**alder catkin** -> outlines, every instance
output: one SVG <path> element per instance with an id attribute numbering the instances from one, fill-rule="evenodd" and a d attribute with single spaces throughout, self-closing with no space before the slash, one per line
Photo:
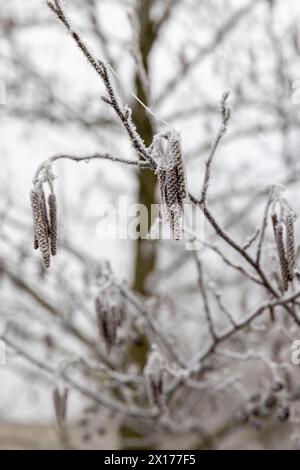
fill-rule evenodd
<path id="1" fill-rule="evenodd" d="M 43 205 L 43 198 L 42 193 L 39 188 L 38 190 L 35 189 L 31 191 L 31 202 L 33 218 L 34 235 L 34 239 L 36 239 L 35 245 L 39 247 L 41 253 L 44 266 L 47 268 L 50 266 L 50 254 L 48 226 L 45 221 L 45 208 Z"/>
<path id="2" fill-rule="evenodd" d="M 50 251 L 48 234 L 46 233 L 45 232 L 45 227 L 42 220 L 42 218 L 40 215 L 39 220 L 37 226 L 37 238 L 39 246 L 40 251 L 42 256 L 42 260 L 45 267 L 48 268 L 50 267 Z"/>
<path id="3" fill-rule="evenodd" d="M 288 266 L 289 274 L 289 280 L 292 281 L 294 276 L 295 262 L 295 249 L 294 226 L 294 216 L 290 213 L 288 214 L 287 214 L 285 218 L 286 234 L 286 254 Z"/>
<path id="4" fill-rule="evenodd" d="M 32 210 L 33 224 L 33 243 L 34 249 L 38 249 L 39 247 L 36 231 L 37 224 L 39 211 L 39 200 L 38 193 L 36 190 L 32 190 L 30 194 L 31 206 Z"/>
<path id="5" fill-rule="evenodd" d="M 50 235 L 50 226 L 48 218 L 48 214 L 47 209 L 45 195 L 43 188 L 40 188 L 39 193 L 40 205 L 40 209 L 43 222 L 45 228 L 45 232 L 49 235 L 48 236 Z"/>
<path id="6" fill-rule="evenodd" d="M 57 253 L 57 205 L 56 198 L 55 194 L 51 193 L 48 198 L 49 213 L 50 225 L 50 241 L 51 253 L 54 257 Z"/>
<path id="7" fill-rule="evenodd" d="M 177 133 L 173 133 L 170 138 L 169 145 L 169 151 L 171 155 L 171 159 L 175 165 L 177 185 L 178 203 L 182 204 L 187 195 L 186 186 L 186 179 L 185 172 L 182 155 L 180 135 Z"/>
<path id="8" fill-rule="evenodd" d="M 67 401 L 69 393 L 69 392 L 68 388 L 64 388 L 63 392 L 62 392 L 57 388 L 59 387 L 55 387 L 53 390 L 53 401 L 55 414 L 58 425 L 58 426 L 62 426 L 66 419 L 67 409 Z"/>
<path id="9" fill-rule="evenodd" d="M 181 148 L 180 135 L 176 132 L 172 131 L 167 133 L 156 136 L 153 141 L 153 154 L 158 161 L 157 172 L 163 211 L 163 215 L 170 223 L 173 239 L 178 240 L 182 238 L 182 227 L 183 205 L 184 200 L 187 194 L 185 173 L 182 156 Z M 168 141 L 164 148 L 163 142 Z"/>
<path id="10" fill-rule="evenodd" d="M 117 340 L 117 330 L 119 319 L 117 318 L 116 309 L 114 304 L 110 305 L 106 302 L 106 299 L 102 298 L 98 295 L 95 300 L 95 306 L 99 336 L 104 340 L 108 351 L 110 351 L 111 347 L 115 345 Z"/>
<path id="11" fill-rule="evenodd" d="M 284 291 L 288 291 L 289 273 L 289 269 L 287 260 L 285 250 L 283 239 L 283 227 L 282 223 L 278 223 L 276 226 L 275 231 L 275 237 L 278 254 L 280 263 L 282 282 L 282 286 Z"/>
<path id="12" fill-rule="evenodd" d="M 165 408 L 165 375 L 163 365 L 160 357 L 155 350 L 149 354 L 147 364 L 144 370 L 145 381 L 147 394 L 151 404 L 162 410 Z"/>
<path id="13" fill-rule="evenodd" d="M 166 173 L 165 191 L 165 195 L 166 203 L 169 209 L 172 210 L 179 202 L 178 194 L 177 177 L 176 167 L 170 167 Z"/>
<path id="14" fill-rule="evenodd" d="M 162 398 L 163 396 L 164 391 L 163 382 L 163 375 L 161 374 L 158 376 L 154 376 L 156 375 L 149 374 L 148 378 L 147 376 L 148 382 L 148 388 L 147 386 L 148 394 L 151 403 L 159 408 L 162 408 L 164 403 Z"/>

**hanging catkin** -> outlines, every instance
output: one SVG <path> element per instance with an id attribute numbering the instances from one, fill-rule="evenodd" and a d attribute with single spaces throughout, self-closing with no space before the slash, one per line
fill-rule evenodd
<path id="1" fill-rule="evenodd" d="M 110 351 L 111 347 L 115 345 L 117 340 L 117 331 L 119 320 L 118 316 L 117 307 L 115 304 L 111 303 L 107 300 L 105 292 L 101 292 L 95 299 L 95 307 L 97 320 L 98 330 L 100 336 L 104 341 L 106 345 L 108 352 Z"/>
<path id="2" fill-rule="evenodd" d="M 34 235 L 33 239 L 33 243 L 34 249 L 38 249 L 39 245 L 37 237 L 37 226 L 39 214 L 39 203 L 38 192 L 34 190 L 32 190 L 30 194 L 31 206 L 32 210 L 33 222 L 33 235 Z"/>
<path id="3" fill-rule="evenodd" d="M 282 279 L 282 286 L 284 291 L 288 291 L 289 273 L 289 269 L 287 260 L 285 250 L 283 239 L 283 226 L 281 223 L 277 225 L 276 230 L 276 241 L 277 247 L 280 263 Z"/>
<path id="4" fill-rule="evenodd" d="M 45 208 L 43 196 L 44 193 L 39 189 L 35 189 L 31 191 L 31 202 L 33 218 L 34 244 L 34 245 L 39 247 L 42 257 L 43 264 L 47 269 L 50 265 L 50 257 L 49 236 L 48 232 L 49 228 L 46 222 L 45 215 Z"/>
<path id="5" fill-rule="evenodd" d="M 179 133 L 171 133 L 169 141 L 169 145 L 170 159 L 175 165 L 176 176 L 177 184 L 177 195 L 180 206 L 183 202 L 187 195 L 186 188 L 186 180 L 185 171 L 183 163 L 182 153 L 181 146 L 181 139 Z"/>
<path id="6" fill-rule="evenodd" d="M 67 411 L 67 401 L 69 392 L 68 388 L 64 388 L 61 392 L 57 386 L 53 390 L 53 401 L 56 420 L 59 427 L 63 425 L 66 419 Z"/>
<path id="7" fill-rule="evenodd" d="M 294 276 L 295 262 L 295 250 L 294 227 L 294 215 L 290 213 L 288 213 L 285 218 L 286 234 L 286 252 L 289 274 L 289 280 L 292 281 Z"/>
<path id="8" fill-rule="evenodd" d="M 37 182 L 32 190 L 30 194 L 33 222 L 33 226 L 34 248 L 40 250 L 44 267 L 48 268 L 50 265 L 50 255 L 54 256 L 57 251 L 57 210 L 56 197 L 53 191 L 53 186 L 50 184 L 51 192 L 48 198 L 47 205 L 42 182 Z"/>
<path id="9" fill-rule="evenodd" d="M 44 226 L 45 232 L 49 234 L 48 235 L 50 234 L 50 227 L 48 217 L 46 202 L 45 194 L 42 186 L 39 190 L 40 206 L 41 214 Z"/>
<path id="10" fill-rule="evenodd" d="M 289 276 L 289 269 L 285 251 L 285 248 L 283 238 L 283 224 L 278 221 L 276 214 L 272 214 L 272 220 L 273 226 L 276 245 L 277 250 L 279 259 L 281 273 L 282 283 L 282 287 L 284 292 L 288 290 Z"/>
<path id="11" fill-rule="evenodd" d="M 163 207 L 163 215 L 170 223 L 173 238 L 177 240 L 182 238 L 182 226 L 183 204 L 187 194 L 186 187 L 186 181 L 184 168 L 181 149 L 181 141 L 179 133 L 173 131 L 165 134 L 161 134 L 155 137 L 153 141 L 153 155 L 157 162 L 157 172 L 160 191 L 161 200 Z M 166 146 L 163 145 L 166 140 Z"/>
<path id="12" fill-rule="evenodd" d="M 280 266 L 283 291 L 287 291 L 289 283 L 292 282 L 295 275 L 296 261 L 295 238 L 294 228 L 295 218 L 295 213 L 286 200 L 282 196 L 280 192 L 276 192 L 276 197 L 273 202 L 273 208 L 272 221 L 276 245 Z"/>
<path id="13" fill-rule="evenodd" d="M 48 198 L 49 213 L 50 225 L 50 242 L 51 252 L 52 256 L 55 256 L 57 252 L 57 208 L 56 197 L 54 193 L 51 193 Z"/>
<path id="14" fill-rule="evenodd" d="M 162 410 L 165 408 L 165 373 L 162 360 L 156 350 L 150 352 L 148 358 L 147 363 L 144 370 L 145 381 L 147 394 L 151 404 Z"/>

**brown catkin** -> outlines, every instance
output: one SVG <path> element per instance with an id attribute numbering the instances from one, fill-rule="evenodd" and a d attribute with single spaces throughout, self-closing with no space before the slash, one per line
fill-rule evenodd
<path id="1" fill-rule="evenodd" d="M 40 207 L 41 214 L 43 222 L 45 229 L 45 231 L 48 235 L 49 237 L 50 233 L 50 225 L 49 223 L 47 209 L 45 195 L 43 188 L 42 187 L 39 191 Z"/>
<path id="2" fill-rule="evenodd" d="M 44 266 L 47 268 L 50 266 L 50 251 L 48 235 L 48 228 L 45 223 L 44 214 L 44 208 L 41 203 L 42 202 L 40 190 L 35 190 L 35 189 L 31 191 L 31 201 L 33 218 L 34 234 L 34 239 L 36 239 L 35 246 L 38 245 L 41 253 Z"/>
<path id="3" fill-rule="evenodd" d="M 162 373 L 158 376 L 150 375 L 148 379 L 149 380 L 148 387 L 148 392 L 149 398 L 151 403 L 161 409 L 164 407 L 164 390 L 163 375 Z"/>
<path id="4" fill-rule="evenodd" d="M 279 258 L 281 271 L 282 281 L 282 286 L 284 291 L 288 291 L 289 273 L 289 269 L 287 260 L 285 250 L 283 239 L 283 225 L 280 223 L 276 225 L 275 233 L 275 237 L 278 254 Z"/>
<path id="5" fill-rule="evenodd" d="M 294 276 L 295 262 L 295 249 L 294 228 L 294 216 L 291 214 L 287 214 L 285 218 L 286 234 L 286 244 L 287 260 L 289 272 L 289 280 L 292 281 Z"/>
<path id="6" fill-rule="evenodd" d="M 165 193 L 166 203 L 169 209 L 171 209 L 180 203 L 178 199 L 177 184 L 177 176 L 176 167 L 173 167 L 168 169 L 166 174 Z"/>
<path id="7" fill-rule="evenodd" d="M 116 342 L 117 338 L 117 324 L 118 322 L 115 313 L 114 309 L 110 308 L 106 305 L 106 302 L 101 299 L 98 295 L 95 300 L 95 306 L 99 336 L 104 339 L 108 352 L 111 348 Z"/>
<path id="8" fill-rule="evenodd" d="M 39 246 L 36 232 L 36 228 L 38 219 L 39 209 L 39 198 L 38 193 L 36 190 L 32 190 L 30 194 L 31 206 L 32 210 L 33 224 L 33 243 L 34 249 L 38 249 Z"/>
<path id="9" fill-rule="evenodd" d="M 65 388 L 62 393 L 56 386 L 53 390 L 53 401 L 56 419 L 59 426 L 60 426 L 64 423 L 66 419 L 67 409 L 68 391 L 69 393 L 68 388 Z"/>
<path id="10" fill-rule="evenodd" d="M 165 134 L 158 135 L 154 137 L 152 149 L 153 155 L 158 162 L 156 173 L 157 172 L 162 206 L 162 214 L 165 219 L 169 221 L 172 233 L 173 239 L 178 240 L 182 238 L 182 227 L 183 205 L 184 200 L 187 194 L 186 187 L 186 182 L 184 166 L 182 157 L 180 135 L 176 132 L 171 131 Z M 165 148 L 164 143 L 167 139 L 167 144 Z"/>
<path id="11" fill-rule="evenodd" d="M 169 150 L 171 157 L 172 162 L 175 164 L 176 171 L 177 189 L 179 204 L 180 202 L 181 205 L 187 194 L 186 189 L 186 182 L 184 166 L 182 156 L 180 137 L 178 133 L 170 137 Z"/>
<path id="12" fill-rule="evenodd" d="M 60 395 L 59 391 L 57 387 L 55 387 L 52 392 L 53 402 L 55 414 L 56 419 L 59 425 L 61 424 L 60 415 L 60 407 L 61 409 L 60 402 Z"/>
<path id="13" fill-rule="evenodd" d="M 162 167 L 160 166 L 157 171 L 159 187 L 160 192 L 161 204 L 161 212 L 164 220 L 169 220 L 169 215 L 166 204 L 165 192 L 166 190 L 166 170 Z"/>
<path id="14" fill-rule="evenodd" d="M 49 211 L 50 225 L 50 241 L 51 253 L 54 257 L 57 253 L 57 206 L 56 197 L 53 193 L 49 195 L 48 200 Z"/>
<path id="15" fill-rule="evenodd" d="M 43 263 L 46 268 L 50 268 L 50 250 L 48 234 L 46 233 L 45 232 L 45 227 L 42 220 L 42 218 L 40 215 L 39 220 L 37 226 L 37 237 L 40 250 L 42 257 Z"/>
<path id="16" fill-rule="evenodd" d="M 187 195 L 186 191 L 185 176 L 184 172 L 183 171 L 180 166 L 178 166 L 176 167 L 177 175 L 178 188 L 177 190 L 178 194 L 178 198 L 180 202 L 180 204 L 182 204 Z"/>
<path id="17" fill-rule="evenodd" d="M 177 171 L 176 167 L 168 169 L 166 177 L 165 196 L 165 200 L 167 208 L 169 215 L 169 219 L 171 227 L 173 239 L 178 240 L 182 238 L 182 206 L 181 201 L 178 195 L 178 188 Z"/>
<path id="18" fill-rule="evenodd" d="M 146 390 L 147 394 L 152 405 L 157 407 L 162 410 L 165 408 L 165 375 L 161 361 L 161 360 L 155 353 L 151 353 L 149 357 L 146 365 L 144 371 Z"/>

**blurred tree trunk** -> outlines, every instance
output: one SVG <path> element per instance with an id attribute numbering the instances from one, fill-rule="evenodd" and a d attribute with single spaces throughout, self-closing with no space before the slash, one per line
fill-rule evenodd
<path id="1" fill-rule="evenodd" d="M 133 286 L 136 291 L 145 294 L 147 293 L 146 282 L 148 275 L 155 269 L 157 245 L 154 241 L 150 241 L 138 239 L 136 243 L 136 254 L 134 282 Z M 152 0 L 137 0 L 137 20 L 139 25 L 140 33 L 139 45 L 142 59 L 145 70 L 148 76 L 149 58 L 155 39 L 155 26 L 150 16 Z M 151 170 L 144 170 L 139 173 L 138 190 L 138 202 L 147 206 L 148 216 L 148 226 L 150 229 L 151 219 L 151 204 L 155 203 L 156 183 L 156 176 Z M 151 144 L 153 133 L 152 125 L 146 110 L 136 101 L 133 103 L 133 118 L 139 132 L 147 145 Z M 144 88 L 138 73 L 136 73 L 135 79 L 136 93 L 139 99 L 147 105 L 148 101 Z"/>
<path id="2" fill-rule="evenodd" d="M 139 237 L 136 242 L 136 248 L 135 271 L 133 286 L 134 290 L 144 295 L 147 294 L 146 282 L 149 274 L 155 269 L 157 244 L 153 241 L 144 240 Z M 140 32 L 139 45 L 144 68 L 148 76 L 149 59 L 150 53 L 155 40 L 154 25 L 150 17 L 150 12 L 152 0 L 136 0 L 136 6 L 137 20 Z M 156 183 L 156 176 L 152 171 L 144 170 L 139 172 L 138 179 L 138 202 L 146 206 L 148 214 L 148 226 L 150 229 L 151 219 L 151 204 L 155 203 Z M 152 141 L 153 133 L 152 125 L 146 110 L 136 101 L 132 105 L 133 119 L 140 134 L 144 140 L 146 145 L 150 145 Z M 146 337 L 139 337 L 139 341 L 132 343 L 129 350 L 130 357 L 135 362 L 143 369 L 147 360 L 148 348 Z M 144 89 L 143 84 L 137 71 L 135 77 L 135 82 L 136 94 L 142 102 L 148 105 L 147 95 Z M 134 438 L 138 437 L 130 427 L 122 426 L 120 431 L 121 439 L 130 437 Z"/>

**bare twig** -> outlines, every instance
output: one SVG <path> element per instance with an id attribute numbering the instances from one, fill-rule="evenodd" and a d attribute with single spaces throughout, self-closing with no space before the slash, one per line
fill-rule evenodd
<path id="1" fill-rule="evenodd" d="M 211 164 L 219 144 L 227 129 L 227 127 L 230 117 L 230 110 L 227 105 L 227 100 L 229 96 L 229 91 L 223 94 L 221 102 L 221 109 L 222 123 L 212 146 L 210 153 L 206 162 L 206 167 L 203 184 L 202 188 L 202 192 L 200 200 L 200 204 L 206 204 L 206 197 L 211 175 Z"/>
<path id="2" fill-rule="evenodd" d="M 194 256 L 198 272 L 198 282 L 199 288 L 201 292 L 203 300 L 205 315 L 209 330 L 215 344 L 217 341 L 218 337 L 215 331 L 212 318 L 208 300 L 207 291 L 205 284 L 204 286 L 203 275 L 203 271 L 201 262 L 195 251 L 195 256 Z"/>

